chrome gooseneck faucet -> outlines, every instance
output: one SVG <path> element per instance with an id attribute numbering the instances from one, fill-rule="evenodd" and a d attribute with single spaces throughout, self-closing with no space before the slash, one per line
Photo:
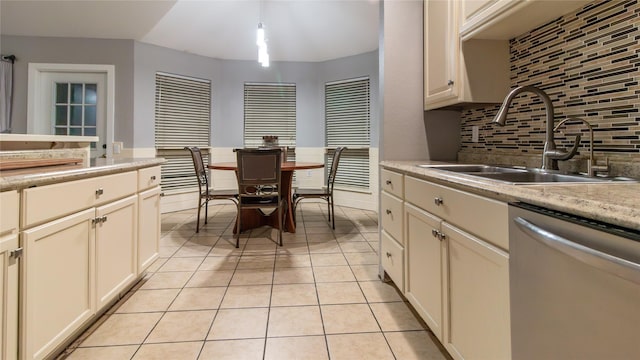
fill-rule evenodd
<path id="1" fill-rule="evenodd" d="M 595 176 L 597 172 L 605 172 L 609 171 L 608 167 L 608 158 L 607 160 L 607 164 L 603 166 L 596 164 L 596 160 L 594 156 L 594 135 L 593 128 L 591 124 L 585 120 L 579 117 L 569 117 L 559 122 L 555 127 L 554 131 L 558 130 L 561 126 L 567 122 L 579 121 L 586 125 L 588 129 L 589 133 L 589 158 L 587 164 L 587 176 Z"/>
<path id="2" fill-rule="evenodd" d="M 538 88 L 533 86 L 521 86 L 514 89 L 507 95 L 493 121 L 501 126 L 505 125 L 509 107 L 513 99 L 519 94 L 523 92 L 530 92 L 539 96 L 542 100 L 545 106 L 546 118 L 546 127 L 545 142 L 543 152 L 542 169 L 549 170 L 558 170 L 558 160 L 567 160 L 571 158 L 576 154 L 580 140 L 580 135 L 576 136 L 576 141 L 569 152 L 562 151 L 557 149 L 554 138 L 554 107 L 549 97 L 545 92 Z"/>

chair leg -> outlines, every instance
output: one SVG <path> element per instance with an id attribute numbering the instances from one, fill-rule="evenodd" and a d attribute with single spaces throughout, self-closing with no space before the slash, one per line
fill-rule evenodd
<path id="1" fill-rule="evenodd" d="M 241 210 L 239 206 L 238 207 L 237 214 L 237 218 L 236 237 L 236 248 L 239 248 L 239 242 L 241 231 Z"/>
<path id="2" fill-rule="evenodd" d="M 205 201 L 205 219 L 204 223 L 206 226 L 208 219 L 208 204 L 209 200 L 208 197 Z"/>
<path id="3" fill-rule="evenodd" d="M 333 197 L 331 194 L 329 197 L 331 205 L 332 219 L 332 227 L 334 231 L 335 229 L 335 215 L 334 202 Z"/>
<path id="4" fill-rule="evenodd" d="M 200 215 L 202 204 L 200 202 L 200 200 L 198 200 L 199 204 L 198 205 L 197 220 L 196 229 L 196 233 L 200 232 L 199 231 L 200 217 Z"/>
<path id="5" fill-rule="evenodd" d="M 282 236 L 282 230 L 284 226 L 284 223 L 282 213 L 282 209 L 283 205 L 281 204 L 279 204 L 278 211 L 278 224 L 279 222 L 278 230 L 279 246 L 281 246 L 283 245 Z"/>
<path id="6" fill-rule="evenodd" d="M 331 222 L 332 216 L 331 209 L 331 205 L 329 199 L 330 198 L 327 198 L 328 214 L 328 222 Z"/>

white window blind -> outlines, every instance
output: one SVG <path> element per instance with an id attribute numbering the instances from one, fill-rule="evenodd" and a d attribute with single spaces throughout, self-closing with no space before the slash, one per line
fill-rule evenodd
<path id="1" fill-rule="evenodd" d="M 368 77 L 325 83 L 325 106 L 326 144 L 329 149 L 327 169 L 330 169 L 333 150 L 340 145 L 349 148 L 343 152 L 340 161 L 339 169 L 335 181 L 335 188 L 346 188 L 369 189 L 370 109 L 370 82 Z"/>
<path id="2" fill-rule="evenodd" d="M 156 73 L 155 124 L 155 144 L 158 155 L 167 159 L 167 163 L 162 165 L 161 184 L 163 191 L 188 191 L 198 188 L 191 157 L 188 151 L 182 150 L 186 146 L 195 146 L 203 148 L 203 156 L 207 154 L 210 138 L 211 90 L 211 84 L 209 80 L 198 79 L 163 73 Z"/>
<path id="3" fill-rule="evenodd" d="M 255 147 L 263 145 L 262 137 L 266 135 L 273 135 L 278 136 L 278 144 L 281 146 L 295 146 L 296 142 L 296 84 L 245 83 L 244 90 L 244 145 L 247 147 Z"/>

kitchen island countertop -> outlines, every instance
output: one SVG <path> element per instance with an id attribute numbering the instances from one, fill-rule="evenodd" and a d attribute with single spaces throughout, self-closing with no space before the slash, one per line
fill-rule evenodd
<path id="1" fill-rule="evenodd" d="M 474 193 L 505 202 L 520 201 L 576 215 L 595 220 L 633 229 L 640 230 L 640 183 L 625 182 L 581 183 L 567 183 L 515 185 L 459 173 L 416 166 L 420 164 L 451 164 L 443 162 L 412 160 L 414 161 L 383 161 L 379 164 L 384 168 L 416 177 L 461 190 Z"/>

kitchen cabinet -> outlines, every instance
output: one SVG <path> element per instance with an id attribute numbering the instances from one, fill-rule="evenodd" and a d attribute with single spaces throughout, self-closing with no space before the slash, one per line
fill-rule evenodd
<path id="1" fill-rule="evenodd" d="M 462 106 L 472 103 L 500 103 L 508 93 L 510 87 L 509 72 L 509 47 L 507 41 L 482 40 L 471 40 L 463 43 L 460 38 L 459 31 L 462 3 L 456 0 L 424 0 L 424 109 L 428 110 L 451 106 Z"/>
<path id="2" fill-rule="evenodd" d="M 381 240 L 381 254 L 380 261 L 383 269 L 394 282 L 401 292 L 404 292 L 404 269 L 405 265 L 404 242 L 403 202 L 402 198 L 403 194 L 403 181 L 404 175 L 383 169 L 381 172 L 381 185 L 380 208 Z"/>
<path id="3" fill-rule="evenodd" d="M 17 359 L 18 351 L 18 323 L 19 279 L 19 263 L 22 250 L 19 246 L 18 229 L 18 218 L 19 196 L 17 191 L 6 191 L 0 193 L 0 211 L 2 215 L 0 221 L 0 359 Z"/>
<path id="4" fill-rule="evenodd" d="M 160 201 L 161 194 L 160 183 L 160 167 L 158 166 L 138 170 L 138 237 L 137 260 L 137 266 L 139 274 L 143 272 L 158 258 L 159 250 L 159 242 L 161 230 Z"/>
<path id="5" fill-rule="evenodd" d="M 24 254 L 22 272 L 21 324 L 22 357 L 26 359 L 42 359 L 54 352 L 78 331 L 84 324 L 108 305 L 137 278 L 137 227 L 138 221 L 137 170 L 121 173 L 30 188 L 22 190 L 23 238 Z"/>
<path id="6" fill-rule="evenodd" d="M 569 0 L 557 1 L 535 0 L 464 0 L 460 2 L 461 8 L 461 17 L 460 35 L 463 41 L 473 38 L 482 39 L 509 40 L 581 7 L 593 1 L 591 0 Z"/>
<path id="7" fill-rule="evenodd" d="M 404 179 L 405 259 L 405 296 L 448 351 L 456 359 L 510 359 L 509 273 L 508 264 L 508 204 L 406 175 Z"/>

